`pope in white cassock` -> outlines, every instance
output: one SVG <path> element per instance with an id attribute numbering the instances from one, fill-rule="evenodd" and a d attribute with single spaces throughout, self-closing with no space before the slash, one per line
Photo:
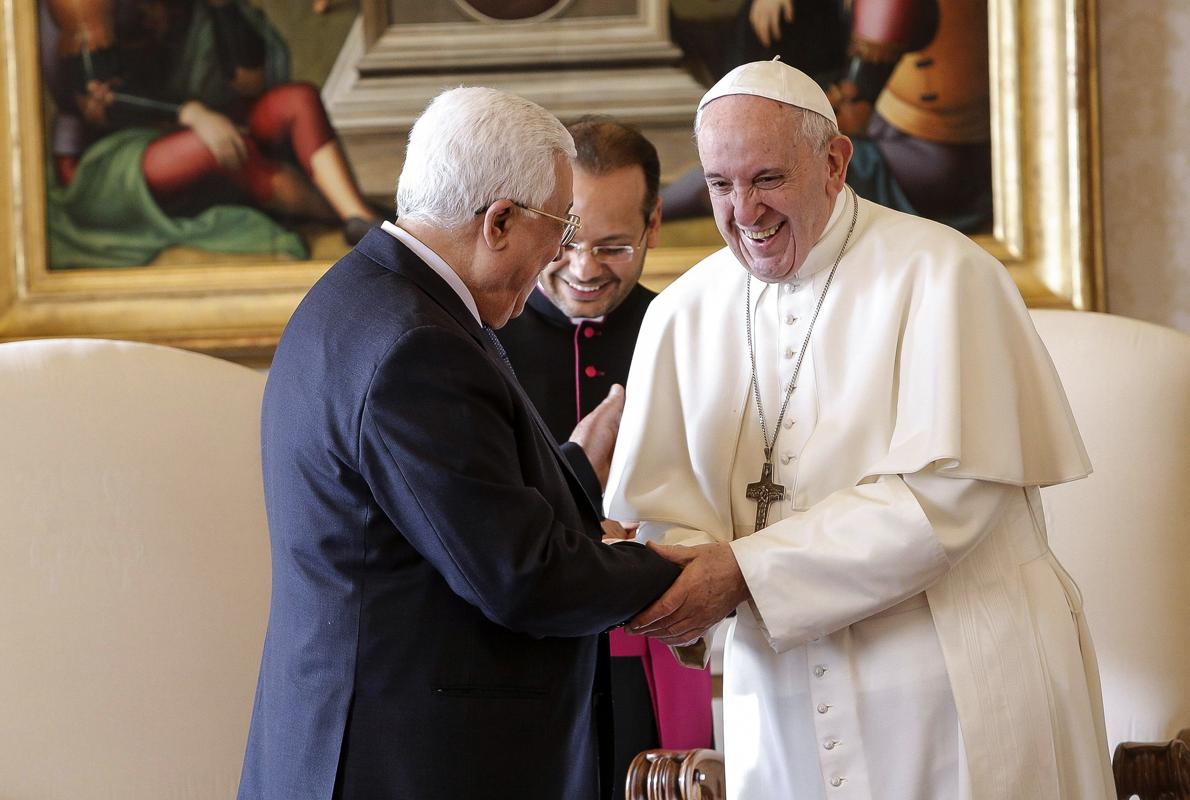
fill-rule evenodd
<path id="1" fill-rule="evenodd" d="M 627 401 L 607 494 L 611 518 L 642 520 L 641 537 L 673 546 L 658 549 L 687 567 L 672 588 L 629 627 L 677 646 L 695 641 L 731 612 L 724 667 L 725 753 L 729 796 L 746 800 L 889 798 L 896 800 L 1102 800 L 1114 796 L 1095 661 L 1076 588 L 1048 548 L 1038 487 L 1084 478 L 1091 468 L 1054 368 L 1004 267 L 952 229 L 860 200 L 843 184 L 853 146 L 837 130 L 831 105 L 811 78 L 777 61 L 734 69 L 702 99 L 696 124 L 698 147 L 719 228 L 728 246 L 691 269 L 653 302 L 642 327 L 628 383 Z M 682 654 L 704 659 L 705 639 Z"/>

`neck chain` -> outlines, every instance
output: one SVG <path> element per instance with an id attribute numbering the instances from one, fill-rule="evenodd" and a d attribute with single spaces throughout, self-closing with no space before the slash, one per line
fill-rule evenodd
<path id="1" fill-rule="evenodd" d="M 760 394 L 752 323 L 751 302 L 751 275 L 747 277 L 745 319 L 750 360 L 753 393 L 764 440 L 764 462 L 760 479 L 756 482 L 748 484 L 746 497 L 757 501 L 756 531 L 766 527 L 768 507 L 773 503 L 784 498 L 784 486 L 772 482 L 772 454 L 788 404 L 792 396 L 816 321 L 838 266 L 846 250 L 856 225 L 858 214 L 858 201 L 852 189 L 847 187 L 852 206 L 851 221 L 844 241 L 836 257 L 813 312 L 790 379 L 785 389 L 782 403 L 773 431 L 771 442 Z"/>

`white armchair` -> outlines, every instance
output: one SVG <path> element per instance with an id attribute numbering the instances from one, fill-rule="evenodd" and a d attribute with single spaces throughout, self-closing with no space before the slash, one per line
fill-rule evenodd
<path id="1" fill-rule="evenodd" d="M 1170 329 L 1107 314 L 1040 310 L 1032 315 L 1064 384 L 1095 471 L 1088 479 L 1043 490 L 1051 546 L 1080 586 L 1100 666 L 1109 744 L 1114 748 L 1123 741 L 1165 742 L 1190 725 L 1190 337 Z M 1117 783 L 1121 774 L 1121 756 L 1116 754 Z M 1190 772 L 1183 776 L 1190 792 Z"/>
<path id="2" fill-rule="evenodd" d="M 105 796 L 133 799 L 234 797 L 238 782 L 268 609 L 269 553 L 259 462 L 259 407 L 265 377 L 252 370 L 193 353 L 150 345 L 96 340 L 44 340 L 0 345 L 0 796 L 36 800 Z"/>

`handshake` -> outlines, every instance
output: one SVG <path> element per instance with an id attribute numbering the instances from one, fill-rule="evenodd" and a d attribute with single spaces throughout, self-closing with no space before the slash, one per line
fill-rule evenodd
<path id="1" fill-rule="evenodd" d="M 724 542 L 691 546 L 667 546 L 649 542 L 646 547 L 683 568 L 681 574 L 660 598 L 640 612 L 624 626 L 628 634 L 649 636 L 671 646 L 683 646 L 695 643 L 751 595 L 730 546 Z"/>
<path id="2" fill-rule="evenodd" d="M 660 598 L 640 612 L 623 627 L 629 634 L 650 636 L 669 646 L 685 646 L 696 642 L 740 604 L 750 597 L 747 585 L 730 546 L 725 543 L 704 544 L 695 546 L 669 546 L 648 542 L 647 547 L 662 557 L 682 567 L 681 574 Z M 598 478 L 601 487 L 605 489 L 624 405 L 624 389 L 617 383 L 597 408 L 581 419 L 571 435 L 570 441 L 582 447 Z M 634 538 L 640 523 L 603 520 L 603 541 L 611 543 Z"/>

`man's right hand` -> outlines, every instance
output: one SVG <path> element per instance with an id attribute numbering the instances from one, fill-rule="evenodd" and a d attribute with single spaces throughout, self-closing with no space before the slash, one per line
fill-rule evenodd
<path id="1" fill-rule="evenodd" d="M 598 478 L 601 488 L 606 488 L 614 448 L 624 407 L 624 388 L 618 384 L 614 384 L 606 397 L 594 410 L 581 419 L 573 431 L 569 440 L 582 448 Z"/>

